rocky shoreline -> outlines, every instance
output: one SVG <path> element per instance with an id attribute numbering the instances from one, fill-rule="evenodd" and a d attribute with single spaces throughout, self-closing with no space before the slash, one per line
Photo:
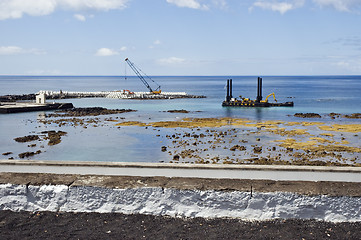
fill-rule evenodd
<path id="1" fill-rule="evenodd" d="M 137 110 L 127 109 L 109 109 L 101 107 L 89 107 L 87 108 L 74 108 L 56 111 L 55 113 L 50 114 L 46 114 L 45 117 L 76 117 L 93 116 L 106 115 L 117 114 L 129 112 L 134 112 Z"/>
<path id="2" fill-rule="evenodd" d="M 334 113 L 331 113 L 323 115 L 329 117 L 332 119 L 340 118 L 357 119 L 361 119 L 361 113 L 346 114 Z M 322 116 L 320 114 L 316 113 L 295 113 L 293 116 L 301 118 L 322 118 Z"/>
<path id="3" fill-rule="evenodd" d="M 355 142 L 361 129 L 361 124 L 336 124 L 330 126 L 324 123 L 312 122 L 252 121 L 246 119 L 228 118 L 185 118 L 179 121 L 169 121 L 145 123 L 134 121 L 120 121 L 116 126 L 132 126 L 173 129 L 182 128 L 173 133 L 164 136 L 171 143 L 167 146 L 162 146 L 161 151 L 166 152 L 174 158 L 169 162 L 177 163 L 230 164 L 255 164 L 268 165 L 272 164 L 291 165 L 347 166 L 361 166 L 357 161 L 361 152 L 361 148 L 350 146 L 346 136 Z M 264 135 L 275 138 L 273 141 L 266 141 Z M 217 156 L 213 156 L 212 151 L 217 152 Z M 223 156 L 218 151 L 226 152 Z M 317 131 L 318 135 L 309 132 Z M 227 126 L 229 129 L 220 129 Z"/>
<path id="4" fill-rule="evenodd" d="M 296 122 L 274 121 L 253 121 L 248 119 L 234 118 L 184 118 L 179 120 L 165 121 L 153 121 L 142 122 L 134 120 L 128 120 L 118 114 L 136 111 L 131 109 L 109 109 L 98 107 L 76 108 L 58 111 L 48 114 L 38 119 L 38 123 L 56 127 L 70 126 L 86 128 L 114 126 L 118 129 L 134 126 L 147 131 L 148 127 L 158 131 L 154 136 L 164 143 L 159 148 L 163 155 L 167 155 L 170 163 L 224 164 L 289 165 L 336 166 L 360 166 L 361 148 L 355 144 L 360 137 L 361 125 L 357 123 L 353 124 L 340 124 L 338 120 L 332 120 L 328 122 L 310 121 Z M 26 136 L 13 139 L 18 142 L 50 140 L 48 146 L 56 145 L 61 142 L 60 136 L 53 137 L 60 134 L 51 135 L 56 131 L 52 130 L 47 133 L 40 132 Z M 303 118 L 321 118 L 325 117 L 338 118 L 348 118 L 359 119 L 360 113 L 345 115 L 333 113 L 323 115 L 312 113 L 298 113 L 294 115 Z M 42 153 L 42 149 L 23 152 L 17 156 L 21 158 L 30 158 L 35 155 Z M 174 109 L 163 112 L 171 114 L 189 114 L 191 111 Z M 11 148 L 3 154 L 13 160 Z M 33 148 L 35 144 L 30 144 L 27 146 Z M 48 137 L 42 136 L 40 136 L 48 133 Z M 334 125 L 332 121 L 337 121 Z"/>

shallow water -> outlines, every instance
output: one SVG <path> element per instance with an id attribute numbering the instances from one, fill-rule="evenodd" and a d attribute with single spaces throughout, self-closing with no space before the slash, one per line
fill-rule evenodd
<path id="1" fill-rule="evenodd" d="M 104 107 L 112 109 L 133 109 L 138 111 L 114 115 L 113 118 L 121 117 L 128 121 L 155 122 L 153 121 L 179 120 L 185 117 L 232 117 L 259 120 L 306 121 L 292 116 L 298 112 L 314 112 L 324 115 L 333 112 L 348 114 L 361 112 L 361 101 L 359 95 L 361 87 L 361 76 L 330 76 L 304 77 L 300 76 L 288 77 L 263 77 L 263 97 L 274 91 L 278 102 L 294 101 L 295 107 L 263 108 L 224 108 L 221 104 L 225 96 L 225 83 L 228 78 L 233 78 L 233 96 L 241 95 L 255 99 L 257 91 L 257 76 L 242 76 L 230 77 L 226 76 L 194 77 L 187 77 L 153 77 L 162 87 L 162 91 L 175 91 L 208 96 L 204 99 L 140 100 L 129 100 L 98 98 L 60 100 L 64 102 L 72 102 L 75 107 Z M 150 162 L 169 161 L 173 159 L 169 153 L 160 151 L 162 146 L 172 147 L 172 141 L 164 136 L 181 131 L 181 129 L 161 129 L 138 127 L 115 127 L 115 123 L 104 121 L 96 127 L 66 126 L 59 128 L 56 124 L 44 125 L 37 120 L 43 118 L 44 113 L 38 112 L 29 113 L 5 114 L 0 115 L 0 153 L 14 152 L 4 158 L 13 157 L 18 159 L 18 154 L 27 151 L 42 150 L 41 154 L 31 157 L 31 159 L 47 160 L 92 161 L 133 161 Z M 92 76 L 70 77 L 39 77 L 17 76 L 0 76 L 0 95 L 13 94 L 33 93 L 40 90 L 87 91 L 104 91 L 126 89 L 133 91 L 147 91 L 138 78 L 128 77 L 126 81 L 123 77 L 96 77 Z M 17 143 L 13 139 L 17 137 L 40 133 L 40 131 L 61 130 L 68 133 L 58 145 L 48 146 L 46 141 L 36 142 L 36 147 L 28 147 L 29 143 Z M 333 120 L 326 116 L 321 119 L 312 119 L 312 121 L 319 121 L 327 123 L 360 123 L 360 120 L 347 119 L 342 118 Z M 165 112 L 173 109 L 185 109 L 191 112 L 187 114 Z M 353 140 L 349 145 L 354 145 L 361 139 L 352 135 L 347 138 Z M 253 134 L 247 139 L 251 145 L 257 135 Z M 220 153 L 214 150 L 213 156 L 231 154 L 226 152 Z M 269 134 L 263 133 L 262 139 L 272 138 Z M 99 117 L 103 119 L 110 116 Z"/>

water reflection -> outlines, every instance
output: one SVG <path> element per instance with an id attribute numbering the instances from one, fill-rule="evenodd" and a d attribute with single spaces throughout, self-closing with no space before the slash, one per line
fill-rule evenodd
<path id="1" fill-rule="evenodd" d="M 260 121 L 264 119 L 265 117 L 265 109 L 261 108 L 255 108 L 235 107 L 223 107 L 224 111 L 224 116 L 226 117 L 247 118 L 254 119 L 258 121 Z"/>
<path id="2" fill-rule="evenodd" d="M 263 119 L 262 110 L 264 109 L 260 108 L 255 108 L 255 116 L 257 121 L 261 121 Z"/>

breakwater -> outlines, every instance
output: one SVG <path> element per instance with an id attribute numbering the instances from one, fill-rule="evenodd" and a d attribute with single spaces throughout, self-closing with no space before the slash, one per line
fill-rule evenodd
<path id="1" fill-rule="evenodd" d="M 89 92 L 84 92 L 62 91 L 46 91 L 42 90 L 36 94 L 45 94 L 48 99 L 55 99 L 78 98 L 88 98 L 97 97 L 102 98 L 125 99 L 165 99 L 188 98 L 203 98 L 206 96 L 192 95 L 188 94 L 185 92 L 163 92 L 159 94 L 156 94 L 148 92 L 132 92 L 128 90 L 111 91 Z"/>
<path id="2" fill-rule="evenodd" d="M 47 99 L 60 99 L 83 98 L 102 98 L 125 99 L 167 99 L 190 98 L 206 98 L 202 95 L 192 95 L 185 92 L 163 92 L 159 94 L 156 94 L 148 92 L 132 92 L 127 90 L 113 91 L 97 91 L 93 92 L 73 91 L 58 91 L 42 90 L 36 93 L 17 95 L 8 95 L 0 96 L 0 102 L 11 102 L 20 101 L 35 100 L 36 95 L 45 94 Z"/>
<path id="3" fill-rule="evenodd" d="M 146 92 L 138 92 L 118 91 L 114 91 L 109 93 L 106 97 L 108 98 L 123 99 L 167 99 L 188 98 L 205 98 L 205 96 L 187 94 L 186 92 L 163 92 L 159 94 L 157 94 Z"/>

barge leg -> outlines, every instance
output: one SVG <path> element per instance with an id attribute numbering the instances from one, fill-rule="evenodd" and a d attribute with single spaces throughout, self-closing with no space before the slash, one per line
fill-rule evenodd
<path id="1" fill-rule="evenodd" d="M 229 102 L 230 98 L 229 97 L 229 79 L 227 79 L 227 87 L 226 85 L 227 89 L 226 102 Z"/>
<path id="2" fill-rule="evenodd" d="M 258 77 L 257 93 L 257 96 L 256 101 L 259 102 L 262 100 L 262 78 L 260 77 Z"/>
<path id="3" fill-rule="evenodd" d="M 230 99 L 232 99 L 233 98 L 232 93 L 232 79 L 229 79 L 229 84 L 230 82 L 229 86 L 230 84 L 230 91 L 229 89 L 230 95 Z"/>

